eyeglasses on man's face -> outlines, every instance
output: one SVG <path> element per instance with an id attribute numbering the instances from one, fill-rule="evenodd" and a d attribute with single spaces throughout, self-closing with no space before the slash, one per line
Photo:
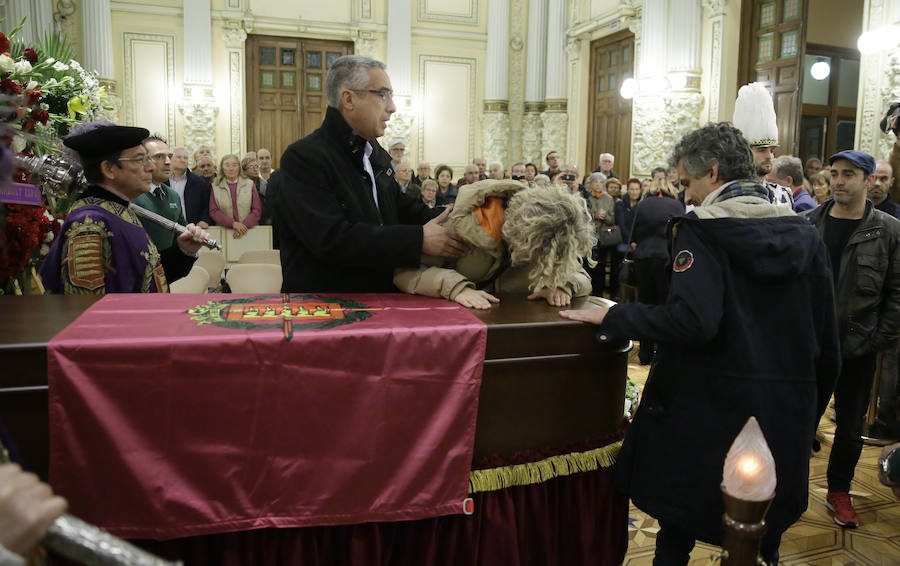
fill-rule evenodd
<path id="1" fill-rule="evenodd" d="M 350 89 L 354 92 L 361 93 L 372 93 L 378 95 L 382 102 L 387 102 L 393 100 L 393 90 L 386 88 L 380 89 Z"/>
<path id="2" fill-rule="evenodd" d="M 143 154 L 135 156 L 126 158 L 121 157 L 116 161 L 123 162 L 137 162 L 144 166 L 151 162 L 152 158 L 146 154 Z"/>

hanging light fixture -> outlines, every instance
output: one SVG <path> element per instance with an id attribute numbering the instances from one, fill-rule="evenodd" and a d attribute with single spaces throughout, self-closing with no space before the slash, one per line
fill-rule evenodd
<path id="1" fill-rule="evenodd" d="M 825 79 L 830 76 L 831 68 L 830 64 L 826 61 L 824 57 L 819 57 L 817 62 L 812 65 L 810 69 L 810 74 L 813 79 L 820 81 Z"/>

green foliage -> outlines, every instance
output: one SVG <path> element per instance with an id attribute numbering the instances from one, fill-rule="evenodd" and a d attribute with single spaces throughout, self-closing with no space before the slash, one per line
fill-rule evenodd
<path id="1" fill-rule="evenodd" d="M 54 30 L 52 31 L 45 31 L 43 38 L 38 43 L 36 50 L 41 60 L 50 58 L 67 63 L 71 60 L 76 58 L 76 53 L 67 36 L 61 34 Z"/>

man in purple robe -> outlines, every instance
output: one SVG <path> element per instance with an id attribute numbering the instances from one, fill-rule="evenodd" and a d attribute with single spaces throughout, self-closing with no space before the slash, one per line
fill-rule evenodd
<path id="1" fill-rule="evenodd" d="M 152 171 L 155 167 L 142 143 L 149 134 L 147 129 L 106 124 L 91 124 L 88 131 L 75 132 L 63 141 L 66 146 L 76 151 L 83 165 L 85 177 L 90 184 L 73 206 L 40 272 L 48 293 L 76 294 L 135 293 L 168 292 L 167 281 L 173 281 L 187 274 L 207 233 L 192 224 L 176 240 L 176 245 L 160 253 L 152 242 L 135 213 L 127 207 L 130 201 L 149 190 Z"/>

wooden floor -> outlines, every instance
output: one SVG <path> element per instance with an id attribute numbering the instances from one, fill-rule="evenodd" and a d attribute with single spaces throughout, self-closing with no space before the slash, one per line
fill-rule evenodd
<path id="1" fill-rule="evenodd" d="M 810 489 L 808 511 L 784 534 L 780 548 L 781 564 L 789 565 L 842 566 L 895 566 L 900 565 L 900 504 L 889 489 L 878 483 L 876 464 L 881 448 L 866 446 L 856 470 L 851 492 L 861 523 L 859 528 L 845 530 L 835 524 L 824 504 L 826 492 L 826 471 L 835 425 L 828 417 L 834 412 L 829 408 L 819 427 L 819 436 L 822 441 L 822 450 L 813 457 L 810 463 Z M 629 520 L 629 545 L 624 564 L 628 566 L 648 566 L 652 563 L 658 526 L 655 520 L 632 505 Z M 709 566 L 711 554 L 720 549 L 699 542 L 691 556 L 690 566 Z M 629 358 L 629 377 L 643 386 L 649 367 L 638 365 L 635 347 Z"/>

